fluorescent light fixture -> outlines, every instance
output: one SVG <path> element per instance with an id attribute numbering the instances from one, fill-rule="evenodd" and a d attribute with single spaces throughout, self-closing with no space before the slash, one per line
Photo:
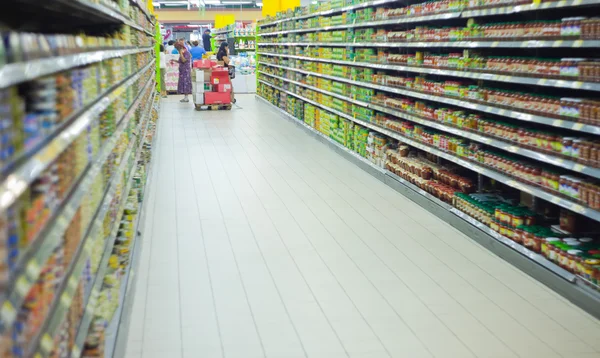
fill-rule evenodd
<path id="1" fill-rule="evenodd" d="M 239 5 L 248 4 L 252 4 L 252 1 L 222 1 L 222 4 L 225 5 Z"/>
<path id="2" fill-rule="evenodd" d="M 207 5 L 220 5 L 220 0 L 203 0 L 204 4 Z"/>
<path id="3" fill-rule="evenodd" d="M 263 5 L 263 3 L 261 2 L 257 2 L 256 5 L 258 7 L 262 7 Z"/>

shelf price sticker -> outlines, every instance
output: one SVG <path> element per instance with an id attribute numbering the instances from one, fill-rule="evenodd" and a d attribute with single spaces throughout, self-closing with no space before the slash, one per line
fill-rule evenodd
<path id="1" fill-rule="evenodd" d="M 30 288 L 30 284 L 26 277 L 23 275 L 24 276 L 20 276 L 16 283 L 15 291 L 22 297 L 25 297 L 27 293 L 28 293 Z"/>
<path id="2" fill-rule="evenodd" d="M 48 354 L 52 351 L 54 344 L 53 340 L 48 333 L 45 333 L 42 338 L 41 341 L 40 345 L 43 351 L 47 354 Z"/>
<path id="3" fill-rule="evenodd" d="M 0 313 L 0 317 L 3 326 L 7 326 L 5 325 L 10 324 L 15 320 L 17 313 L 17 312 L 13 306 L 9 301 L 5 301 L 2 306 L 2 308 Z M 3 327 L 6 328 L 8 327 Z"/>

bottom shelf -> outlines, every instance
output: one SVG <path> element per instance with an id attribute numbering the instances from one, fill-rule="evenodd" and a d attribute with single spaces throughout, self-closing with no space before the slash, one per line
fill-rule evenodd
<path id="1" fill-rule="evenodd" d="M 487 226 L 447 203 L 383 168 L 379 167 L 352 151 L 328 137 L 258 95 L 256 97 L 268 104 L 276 111 L 311 134 L 320 141 L 327 145 L 341 155 L 389 186 L 429 211 L 500 257 L 568 299 L 581 308 L 596 317 L 600 318 L 600 294 L 586 285 L 583 279 L 561 268 L 541 255 L 534 252 L 497 233 Z"/>

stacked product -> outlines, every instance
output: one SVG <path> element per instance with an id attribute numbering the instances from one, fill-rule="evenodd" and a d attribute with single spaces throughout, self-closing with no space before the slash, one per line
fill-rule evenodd
<path id="1" fill-rule="evenodd" d="M 100 224 L 109 210 L 111 201 L 123 201 L 128 196 L 117 189 L 122 179 L 131 182 L 124 163 L 129 161 L 132 167 L 141 146 L 136 137 L 148 122 L 150 108 L 142 99 L 151 98 L 154 91 L 153 21 L 141 2 L 106 1 L 100 3 L 81 1 L 76 4 L 67 3 L 50 16 L 58 16 L 39 23 L 36 14 L 44 12 L 41 5 L 28 7 L 29 21 L 21 33 L 10 28 L 10 15 L 0 15 L 0 20 L 8 24 L 0 42 L 0 117 L 3 123 L 0 147 L 1 195 L 4 199 L 0 205 L 0 246 L 3 256 L 0 260 L 0 356 L 5 357 L 79 357 L 90 322 L 85 309 L 93 306 L 92 291 L 103 263 L 108 247 L 104 245 L 111 237 L 105 234 Z M 98 36 L 98 27 L 91 25 L 78 12 L 97 16 L 90 23 L 105 22 L 106 36 Z M 52 30 L 44 27 L 49 23 L 54 23 Z"/>
<path id="2" fill-rule="evenodd" d="M 453 1 L 439 0 L 407 4 L 401 1 L 371 2 L 356 0 L 320 2 L 259 21 L 257 64 L 259 95 L 340 145 L 350 149 L 378 167 L 384 167 L 386 174 L 470 224 L 482 229 L 484 233 L 524 254 L 523 260 L 534 260 L 562 277 L 598 290 L 600 199 L 600 103 L 596 92 L 600 92 L 600 62 L 596 49 L 600 47 L 600 36 L 596 30 L 599 20 L 589 15 L 600 10 L 599 2 L 557 1 L 549 0 L 531 4 L 518 0 L 490 1 Z M 600 295 L 591 289 L 588 296 L 598 301 Z M 293 109 L 303 102 L 302 115 Z M 525 48 L 538 48 L 535 54 Z"/>
<path id="3" fill-rule="evenodd" d="M 198 60 L 194 62 L 194 66 L 192 79 L 194 102 L 197 110 L 204 106 L 222 106 L 227 109 L 231 109 L 232 86 L 230 81 L 228 69 L 217 65 L 216 62 L 209 60 Z"/>

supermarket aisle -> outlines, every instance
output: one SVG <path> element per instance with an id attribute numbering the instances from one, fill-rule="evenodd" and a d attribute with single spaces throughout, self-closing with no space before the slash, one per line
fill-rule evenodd
<path id="1" fill-rule="evenodd" d="M 253 96 L 237 96 L 242 110 L 197 113 L 171 96 L 162 102 L 158 141 L 146 209 L 147 220 L 141 230 L 144 241 L 126 357 L 278 358 L 293 357 L 407 357 L 502 357 L 552 357 L 591 358 L 600 356 L 600 323 L 486 250 L 330 150 Z"/>

